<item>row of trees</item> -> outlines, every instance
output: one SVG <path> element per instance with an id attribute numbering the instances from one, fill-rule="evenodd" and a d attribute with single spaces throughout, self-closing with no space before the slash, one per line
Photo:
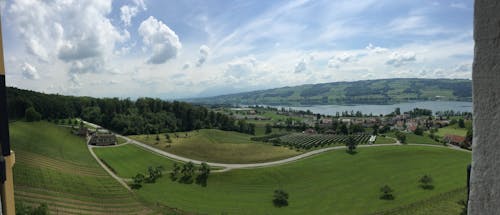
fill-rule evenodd
<path id="1" fill-rule="evenodd" d="M 155 183 L 158 178 L 162 177 L 162 172 L 164 169 L 164 167 L 163 166 L 159 166 L 155 167 L 150 166 L 147 170 L 147 176 L 143 175 L 142 173 L 138 173 L 137 175 L 133 177 L 133 181 L 131 187 L 134 189 L 138 189 L 142 187 L 142 183 Z"/>
<path id="2" fill-rule="evenodd" d="M 181 131 L 187 131 L 204 128 L 215 128 L 225 130 L 230 130 L 253 134 L 255 131 L 255 125 L 244 122 L 238 122 L 234 119 L 222 113 L 211 111 L 204 107 L 176 101 L 170 102 L 159 99 L 147 98 L 140 98 L 134 101 L 129 99 L 107 98 L 99 98 L 68 96 L 53 94 L 47 94 L 26 90 L 9 87 L 7 90 L 8 111 L 10 119 L 27 119 L 28 121 L 71 118 L 77 117 L 103 126 L 119 133 L 128 135 L 133 134 L 151 134 Z"/>
<path id="3" fill-rule="evenodd" d="M 210 173 L 210 167 L 207 163 L 203 162 L 197 170 L 198 174 L 195 179 L 196 166 L 191 162 L 187 162 L 181 166 L 176 163 L 173 164 L 173 168 L 171 173 L 170 174 L 170 179 L 173 181 L 177 181 L 181 183 L 189 184 L 193 183 L 194 179 L 195 183 L 200 185 L 204 187 L 207 185 L 208 178 Z"/>

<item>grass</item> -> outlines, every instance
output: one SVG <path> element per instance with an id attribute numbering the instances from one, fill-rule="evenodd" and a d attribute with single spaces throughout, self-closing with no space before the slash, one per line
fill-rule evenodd
<path id="1" fill-rule="evenodd" d="M 433 198 L 441 194 L 466 187 L 465 167 L 470 161 L 470 153 L 443 148 L 418 146 L 384 146 L 384 147 L 357 148 L 358 153 L 351 155 L 342 150 L 332 151 L 296 162 L 280 166 L 266 168 L 233 170 L 228 172 L 210 174 L 208 181 L 208 187 L 203 187 L 193 184 L 187 185 L 172 181 L 167 177 L 163 177 L 154 184 L 146 184 L 136 192 L 141 199 L 152 202 L 197 213 L 216 214 L 359 214 L 373 213 L 392 209 Z M 275 208 L 272 204 L 272 194 L 275 189 L 282 189 L 290 194 L 289 206 L 281 208 Z M 431 190 L 424 190 L 419 187 L 417 179 L 426 173 L 433 177 L 435 189 Z M 379 200 L 379 188 L 386 184 L 394 189 L 395 201 Z M 461 206 L 457 205 L 449 206 L 455 209 Z"/>
<path id="2" fill-rule="evenodd" d="M 95 148 L 93 149 L 95 153 L 99 158 L 104 160 L 108 165 L 112 166 L 118 176 L 126 178 L 131 178 L 138 173 L 145 174 L 148 167 L 150 166 L 154 167 L 159 166 L 163 166 L 165 169 L 165 171 L 170 171 L 173 165 L 174 161 L 164 157 L 160 156 L 131 144 L 128 144 L 123 146 L 117 147 L 107 147 Z"/>
<path id="3" fill-rule="evenodd" d="M 440 145 L 440 143 L 429 137 L 427 133 L 424 133 L 422 136 L 414 134 L 415 133 L 405 133 L 406 137 L 406 143 L 411 144 L 425 144 Z M 386 134 L 387 136 L 395 138 L 395 136 L 394 132 L 390 132 Z"/>
<path id="4" fill-rule="evenodd" d="M 395 143 L 396 141 L 395 139 L 387 137 L 385 137 L 378 135 L 376 139 L 374 144 L 388 144 Z"/>
<path id="5" fill-rule="evenodd" d="M 299 154 L 299 152 L 283 147 L 273 146 L 269 144 L 255 142 L 250 140 L 251 135 L 230 131 L 225 131 L 213 129 L 204 129 L 200 130 L 187 132 L 177 132 L 178 138 L 173 134 L 169 134 L 173 143 L 167 143 L 166 139 L 164 134 L 159 135 L 160 139 L 158 142 L 155 135 L 134 135 L 129 137 L 138 141 L 146 143 L 155 147 L 175 154 L 194 159 L 203 161 L 225 163 L 250 163 L 263 162 L 282 159 Z"/>
<path id="6" fill-rule="evenodd" d="M 117 136 L 117 144 L 119 145 L 123 144 L 127 142 L 127 140 L 121 137 Z"/>
<path id="7" fill-rule="evenodd" d="M 101 213 L 108 213 L 135 214 L 145 212 L 145 207 L 129 192 L 104 171 L 90 154 L 83 138 L 72 135 L 69 128 L 62 127 L 46 122 L 38 122 L 30 123 L 18 121 L 19 122 L 9 123 L 12 147 L 16 154 L 16 163 L 13 168 L 14 176 L 15 200 L 30 205 L 37 205 L 41 203 L 47 203 L 50 211 L 55 214 L 60 213 L 86 214 Z"/>
<path id="8" fill-rule="evenodd" d="M 443 137 L 447 135 L 453 135 L 466 136 L 467 130 L 466 128 L 460 128 L 457 126 L 445 126 L 447 127 L 439 128 L 437 133 L 435 134 L 438 136 Z"/>

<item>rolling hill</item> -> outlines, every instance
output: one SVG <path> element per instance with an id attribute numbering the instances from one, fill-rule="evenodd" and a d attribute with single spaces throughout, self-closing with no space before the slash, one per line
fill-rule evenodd
<path id="1" fill-rule="evenodd" d="M 248 92 L 204 98 L 188 99 L 187 101 L 206 104 L 254 104 L 277 105 L 306 105 L 329 104 L 388 104 L 409 101 L 443 100 L 450 101 L 471 101 L 472 93 L 472 80 L 462 79 L 399 79 L 391 79 L 369 80 L 349 82 L 337 82 L 316 84 L 312 84 Z"/>

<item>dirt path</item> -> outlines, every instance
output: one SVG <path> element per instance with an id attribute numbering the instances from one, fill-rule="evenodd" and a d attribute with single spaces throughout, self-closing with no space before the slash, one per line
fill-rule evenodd
<path id="1" fill-rule="evenodd" d="M 125 182 L 122 178 L 118 176 L 112 171 L 97 157 L 92 148 L 95 147 L 91 145 L 87 143 L 87 144 L 89 151 L 94 158 L 105 171 L 116 180 L 124 187 L 128 190 L 131 191 L 131 189 Z"/>

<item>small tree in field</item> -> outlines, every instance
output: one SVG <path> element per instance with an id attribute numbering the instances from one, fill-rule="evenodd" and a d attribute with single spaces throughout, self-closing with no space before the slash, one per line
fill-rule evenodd
<path id="1" fill-rule="evenodd" d="M 355 139 L 351 134 L 347 139 L 345 144 L 346 144 L 347 149 L 348 153 L 352 154 L 355 153 L 355 148 L 356 150 L 357 143 Z"/>
<path id="2" fill-rule="evenodd" d="M 393 200 L 394 198 L 393 191 L 388 185 L 384 185 L 384 186 L 380 188 L 380 190 L 381 194 L 380 199 L 389 200 Z"/>
<path id="3" fill-rule="evenodd" d="M 271 124 L 266 124 L 265 127 L 265 134 L 269 134 L 272 133 L 272 128 Z"/>
<path id="4" fill-rule="evenodd" d="M 433 180 L 431 176 L 427 175 L 423 175 L 425 176 L 422 176 L 419 180 L 420 183 L 422 188 L 425 189 L 432 189 L 435 187 L 432 184 Z"/>
<path id="5" fill-rule="evenodd" d="M 288 193 L 283 190 L 279 189 L 277 190 L 275 190 L 274 193 L 273 203 L 275 207 L 281 207 L 288 206 L 288 200 L 289 196 Z"/>

